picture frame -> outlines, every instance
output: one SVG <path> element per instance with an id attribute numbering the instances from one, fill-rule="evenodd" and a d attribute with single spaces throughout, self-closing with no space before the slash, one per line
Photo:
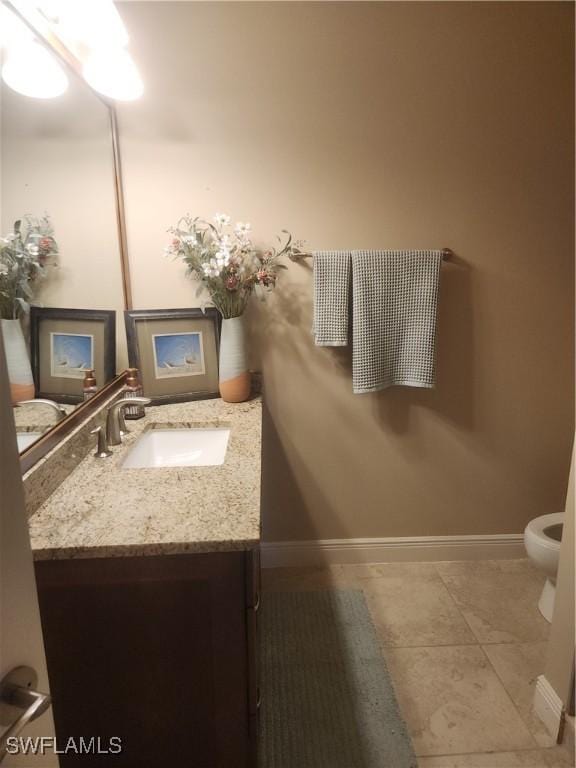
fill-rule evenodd
<path id="1" fill-rule="evenodd" d="M 35 398 L 45 398 L 64 403 L 77 403 L 83 401 L 83 380 L 86 369 L 94 369 L 98 387 L 103 387 L 116 376 L 116 312 L 112 310 L 100 310 L 45 307 L 31 306 L 30 317 L 31 362 L 35 388 Z"/>
<path id="2" fill-rule="evenodd" d="M 221 320 L 220 312 L 211 307 L 204 310 L 197 308 L 141 310 L 127 310 L 124 314 L 125 318 L 129 365 L 139 369 L 144 396 L 149 397 L 154 405 L 219 397 L 218 367 Z"/>

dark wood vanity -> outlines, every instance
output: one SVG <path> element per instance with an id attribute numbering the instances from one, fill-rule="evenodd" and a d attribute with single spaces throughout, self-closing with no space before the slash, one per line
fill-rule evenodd
<path id="1" fill-rule="evenodd" d="M 259 550 L 37 561 L 35 566 L 58 744 L 64 745 L 69 736 L 100 737 L 103 750 L 111 737 L 121 737 L 123 750 L 119 754 L 79 755 L 72 753 L 60 755 L 60 766 L 121 766 L 125 768 L 238 768 L 257 766 L 258 707 L 258 666 Z"/>
<path id="2" fill-rule="evenodd" d="M 94 755 L 68 752 L 59 756 L 61 767 L 182 768 L 252 768 L 257 765 L 258 703 L 258 640 L 261 447 L 261 400 L 256 398 L 244 404 L 228 404 L 216 399 L 147 408 L 146 418 L 134 423 L 111 458 L 98 459 L 89 443 L 70 473 L 67 465 L 82 451 L 74 442 L 65 443 L 27 479 L 27 503 L 34 508 L 29 523 L 58 747 L 62 748 L 70 737 L 99 738 L 104 751 L 113 736 L 121 740 L 122 752 Z M 121 463 L 141 434 L 155 424 L 228 424 L 230 435 L 224 463 L 214 466 L 125 469 Z M 42 501 L 48 469 L 60 482 Z"/>

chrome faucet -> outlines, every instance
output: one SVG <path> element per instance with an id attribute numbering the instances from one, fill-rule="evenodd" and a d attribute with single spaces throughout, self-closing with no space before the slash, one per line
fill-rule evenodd
<path id="1" fill-rule="evenodd" d="M 124 420 L 122 412 L 122 408 L 132 405 L 149 405 L 151 401 L 150 398 L 142 397 L 131 397 L 127 398 L 123 398 L 115 402 L 108 408 L 106 424 L 106 441 L 109 446 L 114 445 L 121 445 L 122 434 L 128 432 Z"/>
<path id="2" fill-rule="evenodd" d="M 54 409 L 57 415 L 57 421 L 60 421 L 68 415 L 65 409 L 55 402 L 48 399 L 39 398 L 37 399 L 33 399 L 20 401 L 15 404 L 15 407 L 18 407 L 26 405 L 33 405 L 35 404 L 48 406 Z"/>

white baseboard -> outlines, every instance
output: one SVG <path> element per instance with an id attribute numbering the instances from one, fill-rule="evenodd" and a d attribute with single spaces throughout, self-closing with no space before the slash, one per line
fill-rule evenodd
<path id="1" fill-rule="evenodd" d="M 356 539 L 338 539 L 278 542 L 261 542 L 261 558 L 263 567 L 291 567 L 344 564 L 461 560 L 500 559 L 513 559 L 526 557 L 523 534 L 500 534 L 492 535 L 435 536 Z"/>
<path id="2" fill-rule="evenodd" d="M 540 675 L 537 680 L 534 696 L 533 707 L 534 711 L 538 716 L 552 736 L 557 739 L 559 734 L 563 718 L 563 702 L 544 675 Z"/>
<path id="3" fill-rule="evenodd" d="M 563 746 L 571 755 L 575 755 L 575 724 L 573 716 L 568 716 L 565 712 L 564 715 L 563 731 L 561 741 Z"/>

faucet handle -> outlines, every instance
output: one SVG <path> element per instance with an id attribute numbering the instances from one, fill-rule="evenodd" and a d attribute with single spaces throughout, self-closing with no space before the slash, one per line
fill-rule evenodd
<path id="1" fill-rule="evenodd" d="M 105 433 L 101 426 L 99 426 L 92 430 L 91 430 L 90 434 L 97 434 L 98 436 L 97 450 L 93 455 L 97 458 L 104 458 L 108 457 L 112 455 L 112 451 L 110 451 L 108 446 L 106 442 L 106 438 Z"/>
<path id="2" fill-rule="evenodd" d="M 150 398 L 139 396 L 127 396 L 125 395 L 121 402 L 118 400 L 118 424 L 121 438 L 130 432 L 125 420 L 125 410 L 131 407 L 131 400 L 142 406 L 149 405 L 151 401 Z"/>
<path id="3" fill-rule="evenodd" d="M 126 423 L 124 415 L 124 407 L 128 407 L 126 406 L 119 408 L 118 413 L 118 425 L 120 432 L 120 436 L 123 437 L 130 432 Z"/>
<path id="4" fill-rule="evenodd" d="M 123 417 L 121 420 L 121 410 L 125 407 L 137 405 L 149 405 L 151 401 L 150 398 L 137 396 L 138 397 L 123 397 L 110 405 L 107 410 L 106 431 L 106 440 L 109 445 L 120 445 L 122 436 L 121 429 L 125 434 L 127 431 Z"/>

